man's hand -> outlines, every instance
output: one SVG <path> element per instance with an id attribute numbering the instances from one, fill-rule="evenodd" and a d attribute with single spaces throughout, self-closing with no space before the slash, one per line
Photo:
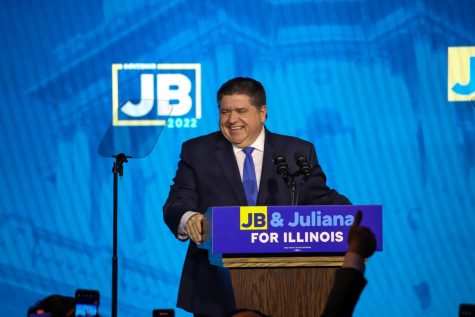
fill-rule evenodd
<path id="1" fill-rule="evenodd" d="M 203 241 L 203 237 L 204 233 L 203 231 L 204 227 L 203 224 L 204 220 L 204 216 L 200 213 L 196 213 L 188 219 L 187 223 L 186 223 L 185 227 L 188 237 L 198 245 L 202 243 Z"/>
<path id="2" fill-rule="evenodd" d="M 353 224 L 350 228 L 348 241 L 349 247 L 349 251 L 357 254 L 363 257 L 363 258 L 367 258 L 373 255 L 376 249 L 376 240 L 374 235 L 371 230 L 367 227 L 359 227 L 362 219 L 362 211 L 358 210 Z"/>

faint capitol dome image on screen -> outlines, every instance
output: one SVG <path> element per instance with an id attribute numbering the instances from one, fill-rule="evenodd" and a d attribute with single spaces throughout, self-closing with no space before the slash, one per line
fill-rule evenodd
<path id="1" fill-rule="evenodd" d="M 150 316 L 153 308 L 176 308 L 180 278 L 188 244 L 176 240 L 163 220 L 163 207 L 179 165 L 182 146 L 185 141 L 219 131 L 219 111 L 216 93 L 223 82 L 236 77 L 253 77 L 264 85 L 267 97 L 266 128 L 272 133 L 295 136 L 313 143 L 329 186 L 343 192 L 353 204 L 383 204 L 384 251 L 371 258 L 366 267 L 368 283 L 353 316 L 452 316 L 460 304 L 475 298 L 473 235 L 475 200 L 475 74 L 470 63 L 475 57 L 475 1 L 459 0 L 370 1 L 366 0 L 238 0 L 52 1 L 0 1 L 2 60 L 0 67 L 0 141 L 2 145 L 0 168 L 0 301 L 3 316 L 25 316 L 25 309 L 53 292 L 70 296 L 80 287 L 97 289 L 101 294 L 101 315 L 109 316 L 111 301 L 111 280 L 113 156 L 121 152 L 138 156 L 125 164 L 123 177 L 119 179 L 119 315 L 129 317 Z M 212 158 L 208 165 L 218 171 L 222 167 Z M 176 317 L 190 317 L 189 313 L 177 308 Z M 200 77 L 195 70 L 183 65 L 200 65 Z M 143 65 L 154 65 L 149 69 L 139 69 Z"/>

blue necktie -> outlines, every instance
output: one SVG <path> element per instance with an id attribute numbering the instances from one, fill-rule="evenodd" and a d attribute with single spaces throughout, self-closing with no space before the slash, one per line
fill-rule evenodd
<path id="1" fill-rule="evenodd" d="M 247 201 L 250 206 L 256 205 L 257 199 L 257 195 L 258 191 L 254 164 L 252 156 L 253 149 L 255 148 L 249 147 L 243 149 L 243 152 L 247 155 L 244 161 L 243 174 L 243 185 Z"/>

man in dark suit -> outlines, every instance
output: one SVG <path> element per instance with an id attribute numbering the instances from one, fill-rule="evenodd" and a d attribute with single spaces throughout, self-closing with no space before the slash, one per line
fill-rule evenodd
<path id="1" fill-rule="evenodd" d="M 207 251 L 197 247 L 203 240 L 203 213 L 211 206 L 274 205 L 289 205 L 291 198 L 288 186 L 281 176 L 276 173 L 273 158 L 274 154 L 278 153 L 285 158 L 293 158 L 298 151 L 309 160 L 310 174 L 307 180 L 297 179 L 298 196 L 297 203 L 301 205 L 334 205 L 350 204 L 349 199 L 326 186 L 326 177 L 319 164 L 314 146 L 309 142 L 293 137 L 272 133 L 263 126 L 267 116 L 266 95 L 262 84 L 252 78 L 234 78 L 223 84 L 217 94 L 220 131 L 190 140 L 183 144 L 177 171 L 169 196 L 164 206 L 164 218 L 166 223 L 177 238 L 181 240 L 191 239 L 187 252 L 181 278 L 177 306 L 193 313 L 197 316 L 224 316 L 235 310 L 235 301 L 228 269 L 209 265 Z M 294 159 L 287 162 L 290 172 L 299 168 Z"/>

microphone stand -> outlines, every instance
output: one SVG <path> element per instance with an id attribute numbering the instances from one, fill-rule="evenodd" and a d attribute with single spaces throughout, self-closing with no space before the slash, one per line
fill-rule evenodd
<path id="1" fill-rule="evenodd" d="M 117 234 L 118 212 L 118 175 L 122 177 L 123 175 L 123 164 L 128 162 L 127 158 L 131 158 L 122 153 L 118 153 L 120 154 L 115 155 L 115 161 L 113 165 L 112 171 L 114 175 L 113 186 L 113 245 L 112 268 L 112 317 L 117 317 L 118 290 L 118 266 L 117 243 Z"/>
<path id="2" fill-rule="evenodd" d="M 298 192 L 295 179 L 296 174 L 295 173 L 291 175 L 289 189 L 290 187 L 291 200 L 291 204 L 292 206 L 296 206 L 298 201 Z"/>
<path id="3" fill-rule="evenodd" d="M 284 175 L 280 175 L 283 177 L 284 181 L 287 185 L 289 187 L 290 191 L 291 198 L 290 203 L 291 206 L 296 206 L 298 202 L 298 190 L 296 182 L 295 177 L 300 175 L 304 176 L 303 179 L 304 184 L 307 181 L 308 177 L 299 170 L 296 172 Z"/>
<path id="4" fill-rule="evenodd" d="M 273 161 L 276 166 L 276 171 L 283 179 L 285 184 L 289 187 L 290 191 L 291 199 L 290 203 L 292 206 L 296 206 L 298 202 L 298 191 L 295 179 L 296 176 L 303 175 L 303 183 L 305 183 L 310 175 L 311 174 L 310 167 L 304 155 L 300 152 L 296 152 L 296 157 L 297 165 L 299 165 L 299 170 L 289 174 L 288 166 L 283 155 L 279 152 L 275 152 L 273 156 Z"/>

